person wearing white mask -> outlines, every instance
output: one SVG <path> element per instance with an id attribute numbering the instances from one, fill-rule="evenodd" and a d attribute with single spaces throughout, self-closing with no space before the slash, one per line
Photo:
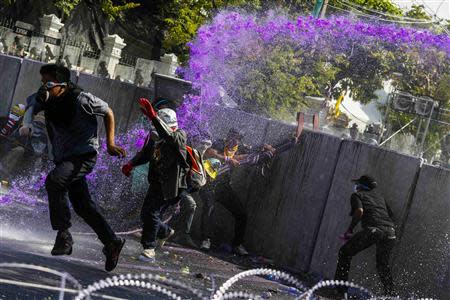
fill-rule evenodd
<path id="1" fill-rule="evenodd" d="M 189 165 L 186 159 L 186 146 L 187 136 L 184 130 L 178 128 L 177 116 L 175 111 L 169 108 L 160 109 L 157 113 L 150 102 L 144 98 L 140 98 L 139 103 L 144 114 L 149 118 L 153 125 L 152 131 L 149 135 L 144 146 L 127 164 L 122 167 L 122 171 L 126 176 L 130 176 L 134 167 L 144 164 L 148 162 L 149 166 L 148 180 L 150 185 L 141 212 L 141 219 L 143 223 L 143 230 L 141 240 L 143 250 L 139 258 L 144 261 L 155 262 L 156 250 L 160 249 L 169 238 L 174 234 L 174 230 L 168 225 L 161 220 L 161 215 L 167 208 L 176 204 L 180 201 L 180 196 L 187 190 L 187 173 L 189 169 Z"/>

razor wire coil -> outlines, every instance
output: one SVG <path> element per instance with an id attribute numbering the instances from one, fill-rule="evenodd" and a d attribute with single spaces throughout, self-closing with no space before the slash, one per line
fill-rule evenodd
<path id="1" fill-rule="evenodd" d="M 276 270 L 263 268 L 259 268 L 257 269 L 253 269 L 242 272 L 235 275 L 229 279 L 216 291 L 212 297 L 212 300 L 220 300 L 224 299 L 224 295 L 226 294 L 226 291 L 230 289 L 233 284 L 242 279 L 246 277 L 252 276 L 263 275 L 273 275 L 295 286 L 301 290 L 308 290 L 305 286 L 292 276 L 284 272 Z"/>
<path id="2" fill-rule="evenodd" d="M 313 300 L 312 295 L 313 297 L 314 292 L 322 288 L 329 287 L 333 287 L 340 286 L 354 288 L 361 290 L 372 298 L 375 296 L 367 289 L 354 283 L 341 280 L 326 280 L 320 282 L 307 291 L 303 294 L 297 297 L 296 300 L 299 300 L 304 298 L 304 296 L 306 300 Z"/>
<path id="3" fill-rule="evenodd" d="M 339 286 L 357 289 L 368 295 L 369 299 L 401 299 L 397 297 L 378 297 L 374 295 L 367 289 L 352 282 L 333 280 L 326 280 L 318 283 L 309 289 L 292 276 L 287 273 L 277 270 L 261 268 L 248 270 L 237 274 L 229 279 L 217 289 L 211 297 L 205 297 L 201 291 L 191 286 L 180 281 L 158 275 L 148 274 L 144 273 L 140 274 L 123 274 L 117 275 L 100 280 L 89 285 L 83 289 L 80 283 L 70 274 L 66 272 L 62 272 L 45 267 L 31 264 L 13 263 L 0 263 L 0 267 L 7 268 L 21 268 L 34 270 L 51 274 L 63 277 L 72 283 L 78 289 L 78 293 L 75 299 L 79 300 L 87 298 L 95 292 L 101 290 L 114 287 L 127 286 L 141 288 L 157 292 L 175 300 L 181 300 L 182 298 L 168 288 L 172 287 L 188 291 L 200 299 L 205 300 L 210 299 L 214 300 L 237 299 L 250 299 L 259 300 L 264 298 L 260 296 L 241 291 L 226 292 L 237 282 L 246 277 L 262 275 L 273 275 L 276 279 L 281 279 L 305 292 L 294 299 L 298 300 L 303 299 L 308 300 L 312 300 L 315 292 L 322 288 Z M 419 298 L 415 300 L 433 300 L 433 298 Z"/>
<path id="4" fill-rule="evenodd" d="M 174 287 L 183 289 L 188 291 L 200 299 L 206 299 L 200 291 L 180 281 L 175 280 L 157 275 L 141 273 L 133 275 L 131 274 L 114 276 L 103 279 L 90 285 L 80 292 L 75 299 L 80 300 L 85 298 L 93 292 L 103 289 L 120 286 L 134 286 L 149 289 L 165 295 L 173 299 L 180 299 L 182 298 L 165 287 L 159 285 L 159 284 L 147 282 L 150 281 L 155 281 L 159 283 Z"/>

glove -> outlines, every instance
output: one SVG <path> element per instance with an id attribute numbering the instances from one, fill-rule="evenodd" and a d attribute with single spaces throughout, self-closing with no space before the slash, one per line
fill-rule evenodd
<path id="1" fill-rule="evenodd" d="M 134 167 L 133 166 L 129 161 L 127 164 L 122 167 L 122 172 L 125 176 L 130 177 L 132 171 Z"/>
<path id="2" fill-rule="evenodd" d="M 339 236 L 340 239 L 344 241 L 347 241 L 351 239 L 353 235 L 353 232 L 349 230 L 348 231 L 344 233 L 345 234 Z"/>
<path id="3" fill-rule="evenodd" d="M 27 125 L 23 125 L 25 126 L 20 127 L 19 132 L 20 136 L 29 136 L 31 134 L 31 130 L 32 130 L 31 126 Z"/>
<path id="4" fill-rule="evenodd" d="M 148 99 L 144 98 L 140 98 L 139 102 L 140 108 L 144 115 L 145 115 L 152 120 L 156 118 L 157 116 L 157 114 L 153 107 Z"/>

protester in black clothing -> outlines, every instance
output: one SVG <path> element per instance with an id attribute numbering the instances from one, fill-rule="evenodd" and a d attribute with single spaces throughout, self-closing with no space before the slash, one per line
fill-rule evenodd
<path id="1" fill-rule="evenodd" d="M 188 186 L 180 195 L 180 199 L 179 203 L 180 213 L 179 221 L 177 224 L 175 236 L 173 237 L 173 241 L 178 244 L 189 247 L 194 249 L 198 248 L 197 244 L 193 241 L 190 234 L 193 221 L 197 205 L 192 195 L 192 188 Z M 168 108 L 175 111 L 177 107 L 175 103 L 169 100 L 162 97 L 157 97 L 154 101 L 152 105 L 156 110 Z"/>
<path id="2" fill-rule="evenodd" d="M 143 223 L 143 229 L 141 241 L 144 250 L 140 257 L 141 260 L 150 261 L 155 261 L 155 249 L 162 247 L 167 240 L 174 234 L 174 230 L 161 221 L 161 215 L 168 207 L 177 203 L 180 201 L 180 196 L 187 188 L 186 176 L 189 166 L 186 160 L 186 134 L 183 130 L 178 129 L 178 125 L 175 111 L 167 108 L 160 109 L 157 114 L 148 100 L 143 98 L 139 100 L 143 113 L 148 116 L 152 123 L 154 128 L 150 134 L 142 150 L 135 155 L 122 169 L 123 173 L 127 176 L 131 175 L 132 168 L 149 162 L 149 167 L 148 180 L 150 185 L 142 209 L 141 216 Z"/>
<path id="3" fill-rule="evenodd" d="M 376 244 L 376 266 L 386 295 L 393 295 L 393 281 L 389 263 L 390 255 L 396 239 L 392 212 L 385 200 L 381 195 L 376 192 L 377 183 L 372 177 L 365 175 L 355 181 L 355 191 L 351 197 L 351 211 L 352 221 L 347 231 L 342 237 L 346 242 L 339 251 L 337 267 L 334 279 L 347 281 L 352 257 L 371 246 Z M 360 221 L 363 230 L 353 234 L 354 229 Z M 340 292 L 345 293 L 346 289 L 341 287 Z"/>
<path id="4" fill-rule="evenodd" d="M 89 93 L 84 92 L 70 81 L 70 71 L 65 67 L 53 64 L 49 64 L 41 67 L 42 86 L 36 96 L 36 103 L 33 109 L 34 114 L 44 111 L 46 125 L 52 147 L 52 151 L 55 167 L 48 175 L 45 184 L 48 196 L 51 223 L 54 230 L 58 231 L 54 247 L 51 251 L 52 255 L 70 255 L 72 251 L 73 240 L 69 231 L 71 215 L 69 206 L 66 199 L 67 192 L 70 201 L 75 211 L 96 233 L 104 245 L 103 252 L 106 257 L 105 270 L 110 271 L 116 267 L 121 250 L 126 240 L 117 237 L 104 218 L 99 212 L 89 193 L 86 177 L 94 168 L 99 144 L 97 134 L 97 116 L 103 117 L 106 131 L 108 153 L 113 156 L 125 156 L 125 151 L 114 143 L 114 116 L 112 111 L 105 102 Z"/>
<path id="5" fill-rule="evenodd" d="M 200 195 L 204 204 L 202 215 L 202 243 L 201 248 L 205 250 L 209 250 L 211 245 L 212 227 L 213 221 L 212 216 L 217 202 L 223 205 L 233 216 L 235 220 L 235 229 L 234 238 L 232 244 L 234 252 L 240 255 L 249 255 L 243 245 L 247 222 L 247 215 L 244 207 L 238 196 L 233 190 L 230 184 L 231 179 L 230 172 L 226 172 L 225 174 L 219 175 L 217 179 L 208 183 L 200 192 Z M 228 164 L 233 167 L 239 166 L 241 160 L 245 159 L 248 155 L 239 153 L 239 149 L 242 139 L 242 135 L 235 129 L 230 129 L 225 140 L 219 140 L 213 143 L 211 147 L 205 153 L 205 159 L 217 159 L 224 164 Z"/>

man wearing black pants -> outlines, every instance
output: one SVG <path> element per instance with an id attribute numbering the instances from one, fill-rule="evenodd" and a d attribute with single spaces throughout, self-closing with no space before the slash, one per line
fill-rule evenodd
<path id="1" fill-rule="evenodd" d="M 161 216 L 168 207 L 174 205 L 180 201 L 180 195 L 187 190 L 187 183 L 186 178 L 189 166 L 186 160 L 186 143 L 187 137 L 185 132 L 178 128 L 177 118 L 175 111 L 169 108 L 160 109 L 157 113 L 150 102 L 146 98 L 141 98 L 139 103 L 144 114 L 149 118 L 152 123 L 153 128 L 145 143 L 143 149 L 134 156 L 127 164 L 122 167 L 122 171 L 126 176 L 130 176 L 132 169 L 137 166 L 144 164 L 148 162 L 149 166 L 148 180 L 150 185 L 142 208 L 141 218 L 143 223 L 143 229 L 141 243 L 143 247 L 143 251 L 140 256 L 141 260 L 150 262 L 154 262 L 156 257 L 156 250 L 162 247 L 167 240 L 174 234 L 174 230 L 161 220 Z"/>
<path id="2" fill-rule="evenodd" d="M 179 205 L 180 209 L 180 213 L 179 222 L 177 223 L 176 232 L 173 238 L 173 241 L 178 244 L 192 248 L 199 248 L 192 239 L 190 235 L 192 223 L 194 218 L 197 206 L 195 201 L 192 195 L 189 187 L 181 193 L 179 197 L 180 198 Z M 153 102 L 152 106 L 153 106 L 155 110 L 166 109 L 170 109 L 176 112 L 177 106 L 173 101 L 168 100 L 161 97 L 157 97 Z"/>
<path id="3" fill-rule="evenodd" d="M 365 175 L 355 181 L 354 192 L 351 197 L 351 211 L 352 221 L 347 231 L 341 238 L 347 242 L 340 248 L 335 276 L 335 280 L 342 280 L 347 281 L 351 262 L 353 256 L 373 245 L 376 245 L 376 262 L 377 270 L 384 288 L 385 295 L 393 296 L 393 280 L 389 263 L 390 255 L 395 243 L 396 238 L 394 229 L 393 214 L 383 197 L 376 192 L 377 183 L 372 177 Z M 362 226 L 362 230 L 353 235 L 353 230 L 361 220 Z M 341 295 L 346 292 L 346 288 L 340 288 Z"/>
<path id="4" fill-rule="evenodd" d="M 66 199 L 66 192 L 75 211 L 97 234 L 104 246 L 103 251 L 106 257 L 105 268 L 109 272 L 116 267 L 121 250 L 126 240 L 117 237 L 103 216 L 99 213 L 95 204 L 90 197 L 86 177 L 95 167 L 98 144 L 97 130 L 98 128 L 96 116 L 103 116 L 106 129 L 108 154 L 115 156 L 125 156 L 125 151 L 114 144 L 114 116 L 112 111 L 105 102 L 91 94 L 83 92 L 80 88 L 70 82 L 70 71 L 65 67 L 53 64 L 42 66 L 40 71 L 43 85 L 38 91 L 33 109 L 34 115 L 43 110 L 45 115 L 47 129 L 52 146 L 52 153 L 55 164 L 55 168 L 48 174 L 45 185 L 47 191 L 52 228 L 58 231 L 54 247 L 51 251 L 52 255 L 70 255 L 72 251 L 73 240 L 69 231 L 71 215 L 69 206 Z"/>

